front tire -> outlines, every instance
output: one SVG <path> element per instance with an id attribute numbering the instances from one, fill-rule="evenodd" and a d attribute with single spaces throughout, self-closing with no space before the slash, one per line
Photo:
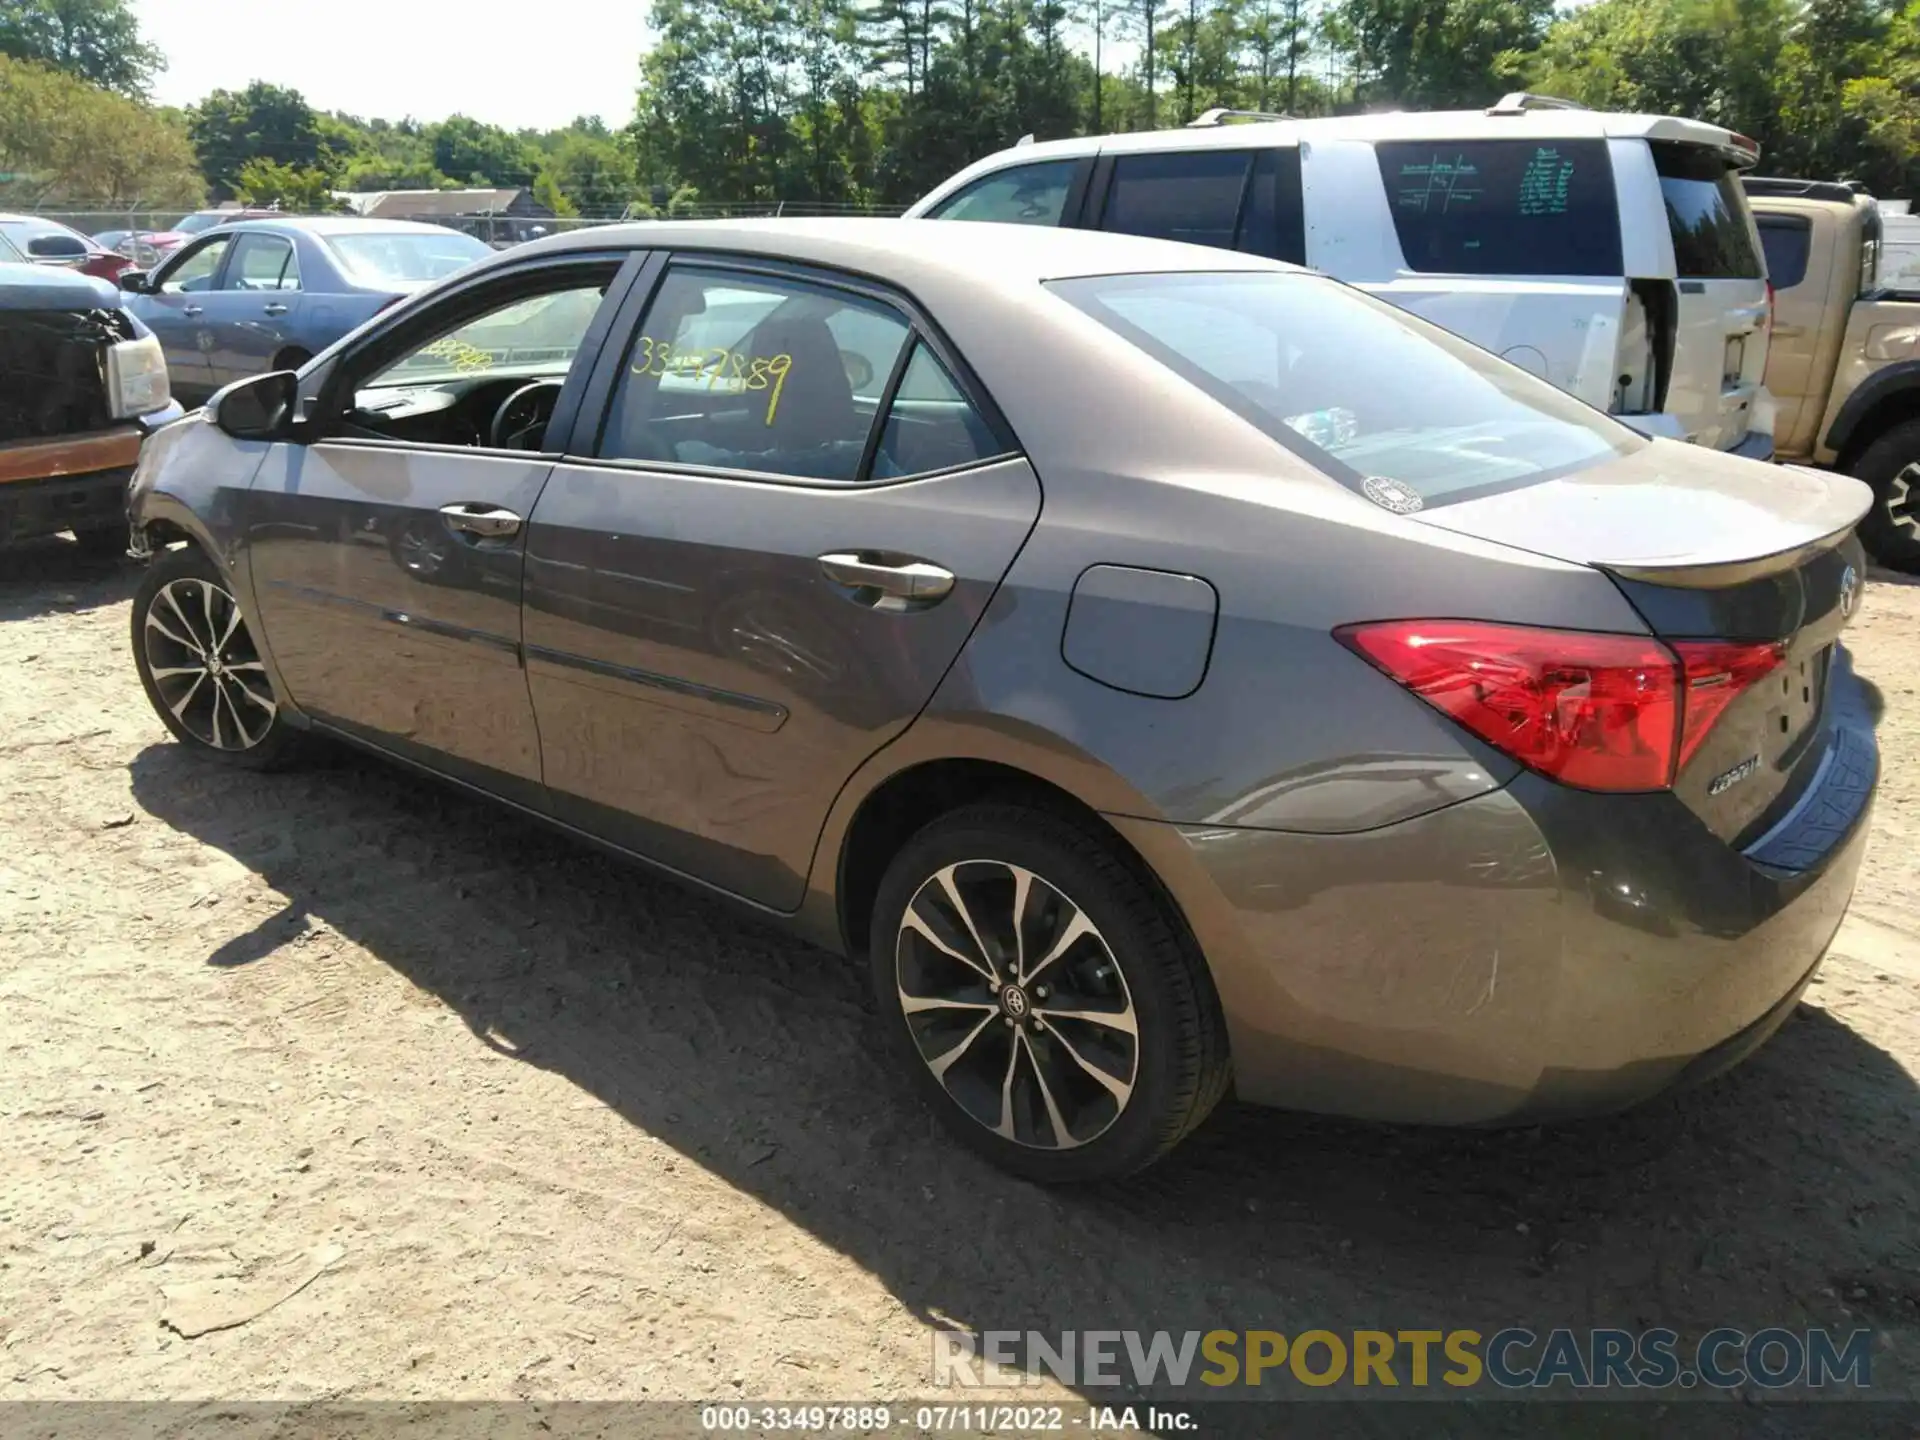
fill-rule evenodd
<path id="1" fill-rule="evenodd" d="M 930 1104 L 961 1140 L 1014 1174 L 1048 1184 L 1103 1180 L 1135 1173 L 1163 1156 L 1203 1121 L 1227 1089 L 1230 1075 L 1224 1020 L 1204 962 L 1157 886 L 1089 825 L 1021 804 L 981 803 L 948 814 L 916 833 L 889 867 L 876 899 L 870 961 L 881 1024 Z"/>
<path id="2" fill-rule="evenodd" d="M 275 768 L 295 758 L 304 737 L 287 722 L 229 580 L 202 552 L 190 546 L 162 553 L 151 565 L 134 598 L 131 639 L 136 667 L 152 708 L 176 739 L 200 756 L 236 767 L 259 770 Z"/>
<path id="3" fill-rule="evenodd" d="M 1876 503 L 1861 521 L 1859 532 L 1864 546 L 1880 564 L 1909 573 L 1920 572 L 1920 420 L 1911 420 L 1892 427 L 1865 448 L 1850 469 L 1854 476 L 1872 487 Z"/>

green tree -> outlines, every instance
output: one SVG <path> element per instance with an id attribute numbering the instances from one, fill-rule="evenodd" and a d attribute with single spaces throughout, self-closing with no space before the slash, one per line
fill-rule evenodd
<path id="1" fill-rule="evenodd" d="M 216 90 L 187 112 L 188 131 L 202 169 L 217 199 L 235 196 L 240 172 L 250 161 L 263 160 L 300 170 L 324 170 L 329 161 L 315 113 L 298 91 L 255 81 L 240 91 Z"/>
<path id="2" fill-rule="evenodd" d="M 457 114 L 430 129 L 432 163 L 437 170 L 462 184 L 502 187 L 531 186 L 537 167 L 537 157 L 521 138 L 501 128 Z"/>
<path id="3" fill-rule="evenodd" d="M 323 171 L 280 164 L 266 159 L 254 159 L 242 166 L 236 178 L 235 197 L 248 205 L 275 207 L 293 214 L 323 214 L 337 211 L 340 207 L 332 196 L 329 178 Z"/>
<path id="4" fill-rule="evenodd" d="M 138 22 L 125 0 L 7 0 L 0 8 L 0 55 L 43 64 L 70 74 L 90 84 L 136 98 L 144 98 L 154 75 L 164 67 L 164 58 L 156 48 L 141 39 Z"/>
<path id="5" fill-rule="evenodd" d="M 0 57 L 0 171 L 24 177 L 8 186 L 27 204 L 52 198 L 91 204 L 195 207 L 205 198 L 205 186 L 183 128 L 161 112 L 48 67 Z"/>
<path id="6" fill-rule="evenodd" d="M 1339 0 L 1325 19 L 1329 40 L 1353 64 L 1358 98 L 1367 104 L 1392 102 L 1407 108 L 1457 108 L 1489 105 L 1519 77 L 1526 55 L 1538 45 L 1553 10 L 1553 0 Z M 1747 0 L 1724 0 L 1736 6 Z"/>

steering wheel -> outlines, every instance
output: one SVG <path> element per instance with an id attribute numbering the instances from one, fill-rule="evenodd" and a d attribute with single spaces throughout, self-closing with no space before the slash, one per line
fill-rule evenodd
<path id="1" fill-rule="evenodd" d="M 513 390 L 495 411 L 488 432 L 488 444 L 493 448 L 520 449 L 537 448 L 545 427 L 552 414 L 563 385 L 562 381 L 549 379 L 532 382 Z"/>

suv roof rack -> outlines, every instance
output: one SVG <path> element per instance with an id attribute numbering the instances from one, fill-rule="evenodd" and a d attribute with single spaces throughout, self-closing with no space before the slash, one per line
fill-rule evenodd
<path id="1" fill-rule="evenodd" d="M 1222 125 L 1231 119 L 1243 119 L 1259 121 L 1284 121 L 1299 118 L 1285 113 L 1235 109 L 1227 107 L 1215 107 L 1207 110 L 1188 123 L 1185 128 L 1210 128 Z"/>
<path id="2" fill-rule="evenodd" d="M 1505 116 L 1520 115 L 1532 110 L 1589 110 L 1589 106 L 1564 98 L 1524 91 L 1506 93 L 1495 105 L 1488 107 L 1485 113 L 1490 116 Z"/>
<path id="3" fill-rule="evenodd" d="M 1850 202 L 1860 197 L 1873 198 L 1865 186 L 1857 181 L 1821 181 L 1787 177 L 1743 176 L 1740 181 L 1749 195 L 1845 202 Z"/>

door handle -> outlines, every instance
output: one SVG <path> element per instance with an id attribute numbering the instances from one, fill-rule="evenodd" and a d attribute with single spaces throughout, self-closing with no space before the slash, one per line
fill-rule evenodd
<path id="1" fill-rule="evenodd" d="M 266 316 L 273 317 L 283 316 L 288 313 L 288 308 L 285 304 L 277 303 L 269 303 L 264 307 L 263 312 Z"/>
<path id="2" fill-rule="evenodd" d="M 521 528 L 522 518 L 513 512 L 503 508 L 480 505 L 476 502 L 458 502 L 440 507 L 440 513 L 452 529 L 481 538 L 497 538 L 515 534 Z"/>
<path id="3" fill-rule="evenodd" d="M 883 558 L 870 552 L 838 552 L 819 556 L 822 572 L 833 582 L 856 590 L 878 592 L 871 602 L 878 608 L 903 609 L 909 604 L 926 605 L 945 597 L 952 589 L 956 578 L 952 572 L 924 560 Z"/>
<path id="4" fill-rule="evenodd" d="M 198 305 L 187 305 L 182 308 L 182 314 L 189 316 L 196 316 L 203 313 L 203 307 Z"/>

